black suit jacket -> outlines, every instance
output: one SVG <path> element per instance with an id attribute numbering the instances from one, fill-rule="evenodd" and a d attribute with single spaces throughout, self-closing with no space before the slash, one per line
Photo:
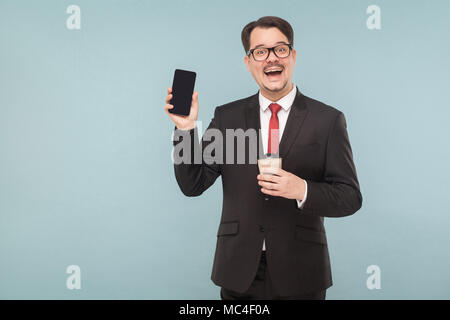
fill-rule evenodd
<path id="1" fill-rule="evenodd" d="M 296 97 L 291 108 L 280 143 L 279 152 L 283 160 L 283 169 L 305 179 L 308 185 L 307 198 L 302 209 L 298 209 L 296 201 L 278 197 L 272 197 L 266 201 L 257 182 L 258 164 L 249 164 L 248 149 L 246 156 L 246 164 L 208 164 L 204 161 L 200 164 L 175 164 L 175 175 L 180 188 L 186 196 L 198 196 L 211 186 L 218 177 L 222 176 L 223 198 L 221 222 L 218 229 L 216 249 L 211 279 L 217 285 L 239 292 L 246 292 L 256 275 L 265 237 L 268 269 L 276 292 L 281 296 L 317 292 L 332 286 L 330 262 L 324 225 L 324 217 L 343 217 L 355 213 L 363 205 L 343 112 L 303 95 L 297 90 Z M 225 146 L 226 129 L 260 129 L 259 94 L 217 107 L 209 127 L 217 129 L 223 133 Z M 197 129 L 189 130 L 193 150 L 202 151 L 211 141 L 202 140 L 199 144 Z M 174 146 L 181 142 L 186 131 L 175 130 Z M 262 149 L 262 143 L 258 137 L 259 153 Z M 224 147 L 223 152 L 226 160 L 226 151 Z"/>

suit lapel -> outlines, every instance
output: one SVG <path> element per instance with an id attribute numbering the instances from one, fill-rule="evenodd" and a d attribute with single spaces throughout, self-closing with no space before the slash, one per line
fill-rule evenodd
<path id="1" fill-rule="evenodd" d="M 297 137 L 308 112 L 303 94 L 297 89 L 296 96 L 292 105 L 280 143 L 279 150 L 280 157 L 286 158 L 292 145 Z M 260 156 L 264 153 L 263 149 L 260 128 L 261 128 L 260 119 L 259 92 L 252 97 L 245 111 L 246 130 L 251 128 L 257 130 L 258 142 L 258 153 Z"/>
<path id="2" fill-rule="evenodd" d="M 300 131 L 301 127 L 308 112 L 305 101 L 304 97 L 297 88 L 296 96 L 292 105 L 280 143 L 279 148 L 279 153 L 281 158 L 287 158 L 290 149 L 297 137 Z"/>
<path id="3" fill-rule="evenodd" d="M 260 129 L 261 129 L 260 116 L 259 95 L 258 97 L 259 92 L 252 97 L 248 106 L 246 107 L 245 112 L 246 130 L 251 129 L 255 129 L 257 134 L 258 145 L 258 149 L 257 151 L 259 156 L 263 155 L 263 151 L 262 140 Z"/>

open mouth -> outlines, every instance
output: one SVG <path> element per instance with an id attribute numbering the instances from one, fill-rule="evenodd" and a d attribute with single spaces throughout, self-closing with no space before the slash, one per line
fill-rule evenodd
<path id="1" fill-rule="evenodd" d="M 269 69 L 264 71 L 264 74 L 270 79 L 275 79 L 279 77 L 283 71 L 283 69 L 281 68 L 278 68 L 274 69 Z"/>

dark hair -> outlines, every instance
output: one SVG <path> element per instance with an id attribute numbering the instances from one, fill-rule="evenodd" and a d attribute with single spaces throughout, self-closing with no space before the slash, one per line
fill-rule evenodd
<path id="1" fill-rule="evenodd" d="M 242 43 L 246 53 L 250 48 L 250 35 L 254 28 L 258 27 L 265 28 L 275 27 L 279 29 L 287 38 L 290 44 L 293 44 L 294 38 L 294 33 L 292 28 L 290 24 L 285 20 L 278 17 L 272 16 L 266 16 L 260 18 L 256 21 L 252 21 L 245 26 L 242 31 L 241 36 Z"/>

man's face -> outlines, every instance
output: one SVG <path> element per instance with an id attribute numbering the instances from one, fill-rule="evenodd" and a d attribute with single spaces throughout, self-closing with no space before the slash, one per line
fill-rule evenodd
<path id="1" fill-rule="evenodd" d="M 286 94 L 292 89 L 291 82 L 293 72 L 296 61 L 296 51 L 292 49 L 291 54 L 285 58 L 278 58 L 273 51 L 269 51 L 269 55 L 264 61 L 256 61 L 252 55 L 248 56 L 245 56 L 244 61 L 246 64 L 248 69 L 260 87 L 263 94 L 269 97 L 275 97 L 280 98 Z M 260 47 L 271 48 L 280 44 L 287 44 L 289 39 L 277 28 L 273 27 L 269 28 L 263 28 L 257 27 L 250 33 L 250 49 L 252 49 Z M 281 73 L 277 72 L 273 73 L 268 73 L 269 70 L 281 70 Z"/>

